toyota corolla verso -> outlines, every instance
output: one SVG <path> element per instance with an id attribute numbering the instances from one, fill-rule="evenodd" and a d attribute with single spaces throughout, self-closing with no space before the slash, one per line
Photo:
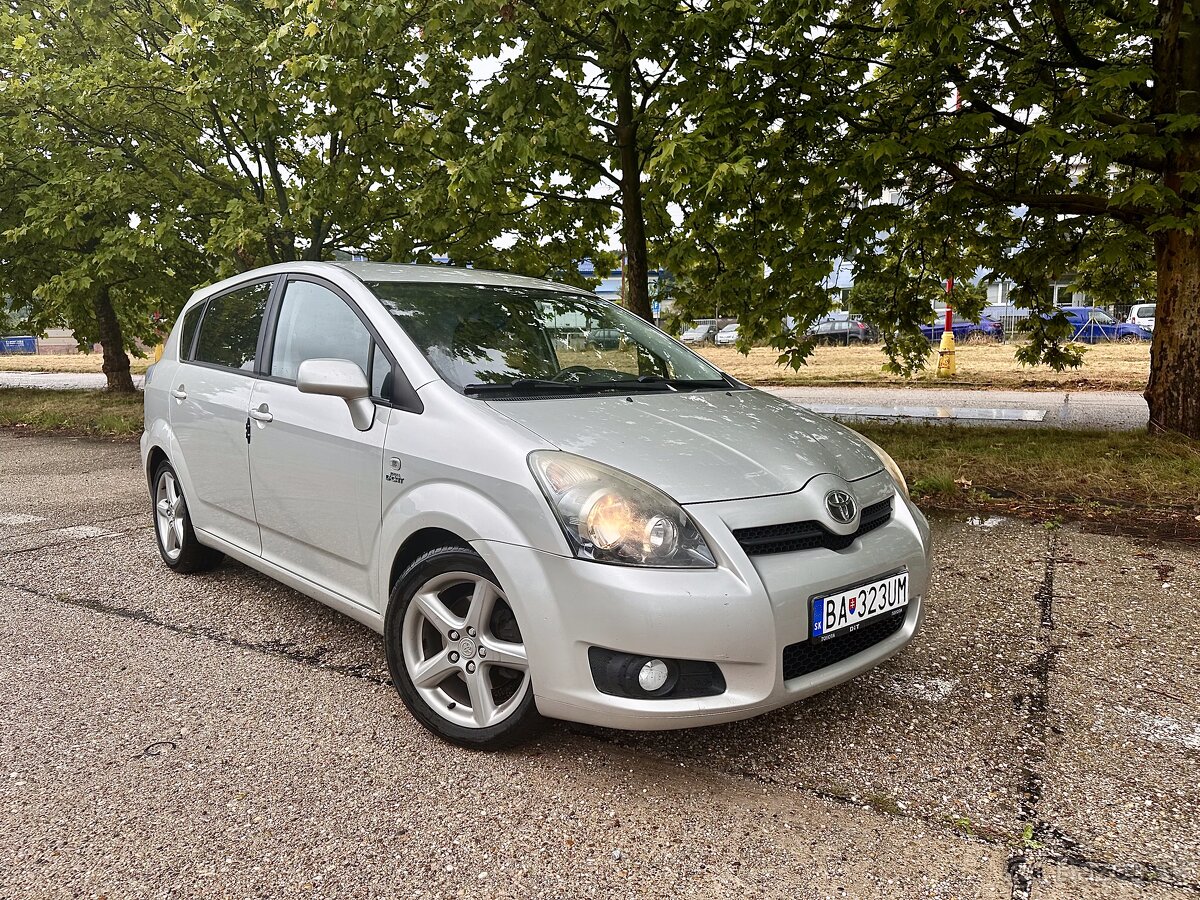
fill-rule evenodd
<path id="1" fill-rule="evenodd" d="M 458 268 L 349 263 L 296 263 L 253 271 L 200 290 L 189 300 L 146 380 L 143 455 L 161 557 L 176 572 L 208 570 L 226 554 L 351 616 L 383 634 L 393 684 L 414 716 L 436 734 L 467 746 L 498 747 L 524 738 L 545 716 L 631 730 L 678 728 L 740 719 L 782 706 L 853 677 L 898 652 L 917 632 L 929 578 L 929 529 L 887 453 L 847 428 L 742 384 L 639 318 L 582 290 L 521 277 Z M 584 347 L 558 337 L 610 330 L 622 340 Z"/>

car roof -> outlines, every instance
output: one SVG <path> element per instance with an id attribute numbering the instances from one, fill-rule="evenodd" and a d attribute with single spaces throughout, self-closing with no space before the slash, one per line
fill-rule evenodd
<path id="1" fill-rule="evenodd" d="M 439 264 L 409 264 L 336 261 L 296 261 L 288 263 L 278 263 L 243 272 L 197 289 L 188 303 L 197 302 L 237 285 L 285 274 L 303 274 L 332 276 L 332 271 L 345 272 L 364 282 L 432 283 L 487 285 L 558 291 L 596 299 L 595 293 L 571 285 L 508 273 Z"/>
<path id="2" fill-rule="evenodd" d="M 364 282 L 409 282 L 475 284 L 561 290 L 582 294 L 592 293 L 570 285 L 515 274 L 440 264 L 408 264 L 350 261 L 334 261 L 326 264 L 346 270 Z"/>

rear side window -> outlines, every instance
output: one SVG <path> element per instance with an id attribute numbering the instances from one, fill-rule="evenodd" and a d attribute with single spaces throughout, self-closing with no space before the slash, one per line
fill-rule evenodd
<path id="1" fill-rule="evenodd" d="M 370 371 L 370 361 L 373 343 L 371 334 L 353 310 L 334 292 L 320 285 L 305 281 L 290 281 L 287 286 L 280 310 L 269 373 L 274 377 L 295 381 L 301 363 L 311 358 L 332 358 L 348 360 L 357 364 L 366 376 Z"/>
<path id="2" fill-rule="evenodd" d="M 202 319 L 193 360 L 250 372 L 254 369 L 259 332 L 271 289 L 271 282 L 260 282 L 208 300 Z"/>
<path id="3" fill-rule="evenodd" d="M 199 321 L 205 305 L 201 303 L 191 308 L 184 314 L 179 346 L 179 359 L 184 360 L 191 359 L 191 353 L 194 339 Z"/>

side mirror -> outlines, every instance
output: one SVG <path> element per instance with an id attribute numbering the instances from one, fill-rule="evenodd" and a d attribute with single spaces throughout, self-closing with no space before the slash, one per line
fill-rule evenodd
<path id="1" fill-rule="evenodd" d="M 370 387 L 365 374 L 357 364 L 345 359 L 316 358 L 303 361 L 299 366 L 296 383 L 297 389 L 303 393 L 326 395 L 342 398 L 348 406 L 354 427 L 360 431 L 368 431 L 372 426 L 375 414 L 375 404 L 370 398 Z"/>

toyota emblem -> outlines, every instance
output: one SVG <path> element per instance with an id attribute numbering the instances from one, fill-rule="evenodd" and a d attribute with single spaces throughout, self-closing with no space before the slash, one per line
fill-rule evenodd
<path id="1" fill-rule="evenodd" d="M 830 516 L 834 521 L 840 524 L 850 524 L 854 519 L 857 513 L 857 507 L 854 499 L 849 493 L 839 490 L 834 490 L 826 493 L 825 503 Z"/>

